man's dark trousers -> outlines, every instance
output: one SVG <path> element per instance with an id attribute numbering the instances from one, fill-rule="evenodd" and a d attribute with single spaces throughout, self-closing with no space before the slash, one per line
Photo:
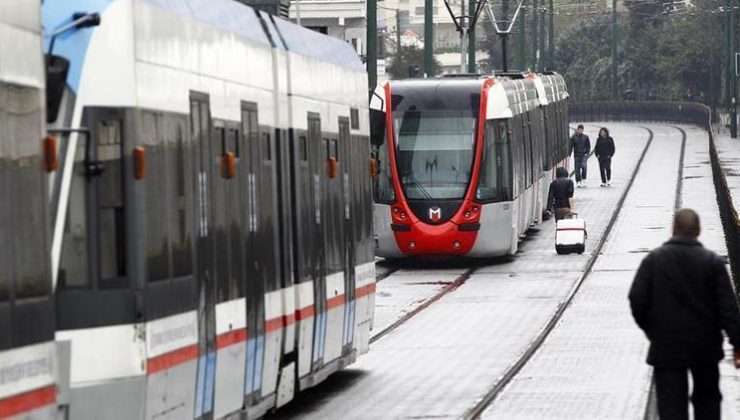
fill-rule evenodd
<path id="1" fill-rule="evenodd" d="M 720 405 L 722 397 L 719 388 L 719 368 L 717 363 L 703 366 L 690 368 L 660 367 L 655 367 L 654 372 L 659 415 L 660 420 L 688 420 L 688 383 L 687 370 L 691 371 L 693 382 L 692 402 L 694 407 L 694 420 L 720 420 Z"/>
<path id="2" fill-rule="evenodd" d="M 581 180 L 587 178 L 587 164 L 588 156 L 575 156 L 574 164 L 575 168 L 575 174 L 576 182 L 581 182 Z"/>

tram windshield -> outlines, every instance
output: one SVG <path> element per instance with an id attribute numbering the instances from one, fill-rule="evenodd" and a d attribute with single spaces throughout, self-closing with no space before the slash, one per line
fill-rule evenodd
<path id="1" fill-rule="evenodd" d="M 476 118 L 467 110 L 410 110 L 394 114 L 397 146 L 397 165 L 401 184 L 407 199 L 460 199 L 464 197 L 469 182 L 474 152 Z"/>

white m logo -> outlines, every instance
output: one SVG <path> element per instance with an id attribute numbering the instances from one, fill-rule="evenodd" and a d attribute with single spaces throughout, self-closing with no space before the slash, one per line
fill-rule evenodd
<path id="1" fill-rule="evenodd" d="M 435 206 L 429 209 L 429 219 L 434 222 L 440 221 L 441 217 L 441 208 Z"/>

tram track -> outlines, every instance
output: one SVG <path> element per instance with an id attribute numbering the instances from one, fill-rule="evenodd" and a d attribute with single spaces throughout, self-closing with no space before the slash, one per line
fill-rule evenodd
<path id="1" fill-rule="evenodd" d="M 679 160 L 678 179 L 675 196 L 674 207 L 674 211 L 678 211 L 682 206 L 683 176 L 683 172 L 687 135 L 685 130 L 681 127 L 669 125 L 671 126 L 667 126 L 676 129 L 682 134 L 682 142 Z M 657 399 L 655 391 L 655 381 L 654 376 L 651 379 L 650 390 L 648 394 L 648 400 L 645 409 L 643 420 L 654 420 L 658 419 L 657 404 Z"/>
<path id="2" fill-rule="evenodd" d="M 616 209 L 609 221 L 603 234 L 597 243 L 595 248 L 588 260 L 582 274 L 571 288 L 566 297 L 558 306 L 553 314 L 525 351 L 511 364 L 507 367 L 486 394 L 473 406 L 464 413 L 462 418 L 466 420 L 479 418 L 490 406 L 506 387 L 532 358 L 540 348 L 561 319 L 586 280 L 590 275 L 612 230 L 621 212 L 622 207 L 632 187 L 646 155 L 653 143 L 654 133 L 649 127 L 641 127 L 648 132 L 649 138 L 632 172 L 629 182 L 618 201 Z M 682 142 L 678 177 L 677 197 L 675 203 L 676 209 L 680 204 L 680 194 L 684 151 L 685 147 L 686 135 L 684 131 L 677 127 L 672 127 L 680 130 L 683 137 Z"/>

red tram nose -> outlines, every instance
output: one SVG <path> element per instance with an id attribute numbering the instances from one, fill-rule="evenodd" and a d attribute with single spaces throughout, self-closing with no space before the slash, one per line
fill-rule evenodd
<path id="1" fill-rule="evenodd" d="M 438 255 L 450 255 L 461 256 L 467 254 L 474 246 L 479 228 L 480 208 L 478 204 L 460 202 L 437 205 L 426 203 L 408 201 L 409 209 L 407 218 L 401 218 L 400 213 L 405 211 L 397 207 L 393 209 L 394 220 L 393 229 L 395 238 L 400 250 L 409 256 Z"/>

